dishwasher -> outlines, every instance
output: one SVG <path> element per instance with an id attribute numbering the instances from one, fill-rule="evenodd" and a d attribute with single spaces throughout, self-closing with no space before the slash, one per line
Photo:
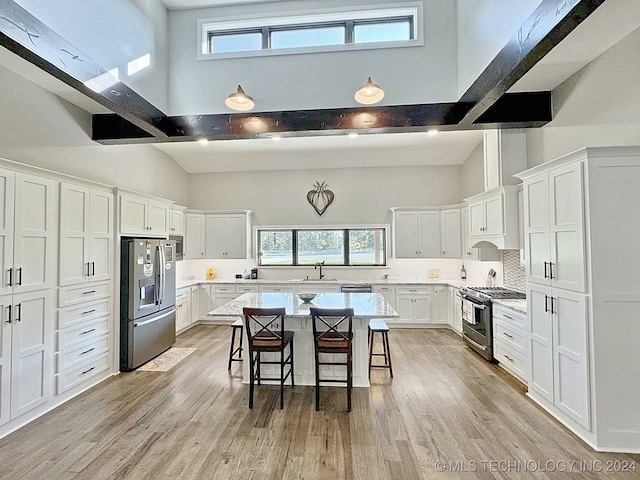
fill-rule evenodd
<path id="1" fill-rule="evenodd" d="M 368 284 L 342 284 L 341 287 L 341 293 L 372 293 L 372 286 Z"/>

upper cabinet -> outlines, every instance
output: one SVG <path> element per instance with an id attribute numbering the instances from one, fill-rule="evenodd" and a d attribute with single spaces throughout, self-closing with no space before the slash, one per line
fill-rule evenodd
<path id="1" fill-rule="evenodd" d="M 519 249 L 518 186 L 504 186 L 464 199 L 468 203 L 469 213 L 469 236 L 472 246 L 482 246 L 481 242 L 487 242 L 493 244 L 499 249 Z"/>
<path id="2" fill-rule="evenodd" d="M 119 194 L 120 228 L 120 233 L 126 235 L 145 235 L 164 236 L 169 233 L 169 215 L 168 213 L 171 202 L 159 199 L 154 199 L 133 193 Z"/>
<path id="3" fill-rule="evenodd" d="M 408 210 L 392 209 L 393 214 L 393 218 L 395 254 L 395 258 L 432 258 L 441 256 L 440 241 L 440 211 L 436 209 L 434 210 Z"/>
<path id="4" fill-rule="evenodd" d="M 225 258 L 230 259 L 249 258 L 251 243 L 250 239 L 251 231 L 251 211 L 241 210 L 243 211 L 229 211 L 225 212 L 217 211 L 187 211 L 185 215 L 186 222 L 185 243 L 186 259 L 205 258 Z"/>
<path id="5" fill-rule="evenodd" d="M 461 258 L 462 254 L 461 229 L 461 208 L 453 208 L 440 211 L 440 219 L 441 223 L 440 227 L 441 241 L 441 249 L 442 257 L 447 258 Z"/>
<path id="6" fill-rule="evenodd" d="M 209 214 L 205 215 L 205 256 L 208 258 L 233 258 L 235 259 L 248 257 L 248 235 L 250 231 L 249 222 L 249 215 L 245 212 L 239 213 L 231 213 Z"/>
<path id="7" fill-rule="evenodd" d="M 527 168 L 526 145 L 526 134 L 524 129 L 510 129 L 508 130 L 488 130 L 484 131 L 483 141 L 484 153 L 484 190 L 488 191 L 498 187 L 517 184 L 521 181 L 513 176 Z"/>
<path id="8" fill-rule="evenodd" d="M 553 169 L 525 179 L 524 184 L 524 220 L 525 244 L 528 278 L 530 282 L 562 288 L 579 292 L 585 291 L 584 216 L 583 200 L 583 181 L 582 164 L 578 162 Z"/>
<path id="9" fill-rule="evenodd" d="M 37 176 L 0 169 L 0 239 L 2 246 L 0 250 L 0 267 L 1 271 L 0 294 L 13 294 L 49 288 L 55 286 L 55 243 L 57 228 L 56 213 L 57 209 L 55 204 L 57 181 Z"/>
<path id="10" fill-rule="evenodd" d="M 500 258 L 499 252 L 495 245 L 488 246 L 484 246 L 480 248 L 474 248 L 472 245 L 476 242 L 470 238 L 469 232 L 470 228 L 469 221 L 469 208 L 467 207 L 461 208 L 462 244 L 462 258 L 465 259 L 485 261 L 498 261 Z"/>
<path id="11" fill-rule="evenodd" d="M 190 259 L 205 258 L 205 218 L 204 214 L 196 213 L 185 213 L 185 250 L 184 254 L 186 259 Z"/>
<path id="12" fill-rule="evenodd" d="M 69 183 L 62 183 L 60 190 L 60 237 L 59 278 L 61 286 L 93 281 L 109 280 L 112 276 L 113 262 L 114 222 L 114 196 L 111 191 L 99 190 Z"/>
<path id="13" fill-rule="evenodd" d="M 185 227 L 184 225 L 185 219 L 184 210 L 187 208 L 177 205 L 171 205 L 168 211 L 168 220 L 167 222 L 169 235 L 183 235 L 185 231 Z"/>

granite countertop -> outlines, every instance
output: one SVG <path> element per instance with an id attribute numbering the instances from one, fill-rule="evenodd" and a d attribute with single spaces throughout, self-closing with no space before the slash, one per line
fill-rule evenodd
<path id="1" fill-rule="evenodd" d="M 520 313 L 527 314 L 527 303 L 526 299 L 494 299 L 493 302 L 497 304 L 502 305 L 506 307 L 516 311 Z"/>
<path id="2" fill-rule="evenodd" d="M 354 317 L 365 317 L 396 318 L 398 314 L 382 295 L 377 293 L 320 293 L 310 302 L 303 302 L 293 293 L 246 293 L 206 314 L 209 316 L 216 317 L 242 316 L 243 306 L 264 308 L 285 306 L 287 316 L 301 318 L 308 318 L 312 306 L 323 308 L 343 308 L 350 307 L 354 308 Z"/>
<path id="3" fill-rule="evenodd" d="M 231 284 L 235 285 L 262 284 L 297 284 L 301 285 L 308 284 L 335 284 L 339 285 L 344 284 L 392 285 L 409 285 L 413 284 L 434 285 L 448 285 L 458 288 L 462 288 L 471 285 L 477 285 L 481 282 L 470 282 L 460 279 L 448 279 L 440 278 L 436 279 L 412 278 L 399 279 L 395 278 L 374 280 L 368 279 L 352 280 L 354 279 L 342 280 L 324 280 L 310 279 L 308 280 L 298 279 L 220 279 L 208 280 L 195 278 L 187 280 L 185 279 L 176 281 L 176 288 L 182 288 L 198 284 Z"/>

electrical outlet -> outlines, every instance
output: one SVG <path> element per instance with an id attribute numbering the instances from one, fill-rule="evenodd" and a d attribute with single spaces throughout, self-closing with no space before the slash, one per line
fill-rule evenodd
<path id="1" fill-rule="evenodd" d="M 428 277 L 431 279 L 436 279 L 440 277 L 439 269 L 428 269 Z"/>

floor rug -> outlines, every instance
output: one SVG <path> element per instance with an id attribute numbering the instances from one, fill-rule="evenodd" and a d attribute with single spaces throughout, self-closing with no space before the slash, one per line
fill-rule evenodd
<path id="1" fill-rule="evenodd" d="M 137 369 L 140 371 L 144 371 L 165 372 L 169 370 L 177 364 L 196 350 L 196 348 L 173 348 L 173 347 L 148 362 Z"/>

